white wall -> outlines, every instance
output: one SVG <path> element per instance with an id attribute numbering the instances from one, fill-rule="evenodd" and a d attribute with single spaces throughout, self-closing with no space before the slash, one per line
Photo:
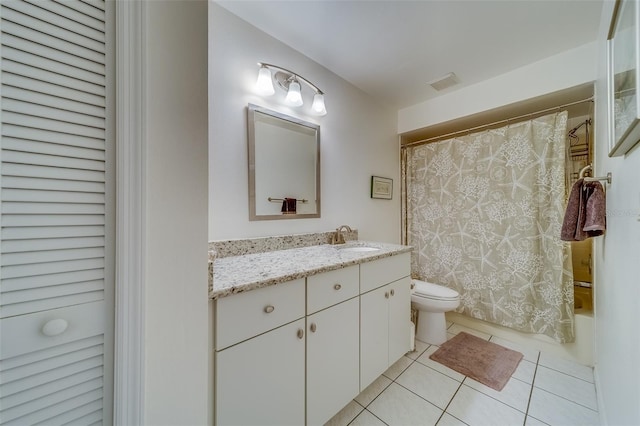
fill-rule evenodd
<path id="1" fill-rule="evenodd" d="M 236 17 L 215 3 L 210 3 L 209 70 L 210 77 L 209 218 L 209 240 L 217 240 L 333 230 L 343 223 L 358 228 L 361 239 L 395 242 L 400 241 L 399 151 L 396 133 L 396 110 L 377 104 L 364 93 L 305 56 Z M 321 125 L 321 218 L 249 222 L 248 217 L 248 183 L 246 109 L 248 102 Z M 311 101 L 310 92 L 302 93 L 306 104 L 299 109 L 285 107 L 282 101 L 284 92 L 276 87 L 277 95 L 270 97 L 259 97 L 254 91 L 259 61 L 275 64 L 299 73 L 324 90 L 328 114 L 322 118 L 308 114 Z M 394 178 L 394 195 L 391 201 L 370 199 L 370 180 L 372 175 Z"/>
<path id="2" fill-rule="evenodd" d="M 452 92 L 416 105 L 402 109 L 398 113 L 398 134 L 426 127 L 522 101 L 592 82 L 596 79 L 596 63 L 594 59 L 596 52 L 596 43 L 593 42 L 528 65 L 488 80 Z"/>
<path id="3" fill-rule="evenodd" d="M 596 280 L 595 301 L 596 333 L 595 337 L 596 357 L 596 379 L 601 415 L 606 425 L 640 425 L 640 369 L 637 364 L 640 357 L 640 343 L 638 328 L 640 321 L 640 281 L 638 277 L 638 263 L 640 256 L 640 145 L 625 157 L 609 158 L 607 145 L 608 137 L 606 99 L 606 40 L 614 2 L 606 2 L 603 9 L 598 48 L 598 77 L 596 85 L 596 143 L 595 159 L 596 175 L 601 176 L 612 171 L 612 184 L 607 189 L 607 229 L 605 237 L 597 240 L 594 251 Z"/>
<path id="4" fill-rule="evenodd" d="M 146 190 L 146 228 L 145 373 L 145 392 L 144 413 L 145 423 L 151 425 L 202 425 L 207 423 L 208 395 L 208 352 L 207 229 L 207 148 L 207 1 L 154 1 L 147 2 L 146 53 L 147 68 L 145 73 L 147 114 Z"/>

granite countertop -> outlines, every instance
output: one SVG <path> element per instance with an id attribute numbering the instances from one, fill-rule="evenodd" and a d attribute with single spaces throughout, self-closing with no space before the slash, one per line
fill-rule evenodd
<path id="1" fill-rule="evenodd" d="M 400 245 L 365 241 L 351 241 L 346 244 L 338 245 L 332 245 L 328 244 L 236 256 L 215 259 L 213 263 L 213 288 L 209 295 L 209 299 L 216 299 L 233 294 L 264 287 L 348 266 L 354 265 L 411 251 L 413 247 Z M 355 246 L 373 247 L 379 249 L 374 251 L 351 251 L 343 249 Z"/>

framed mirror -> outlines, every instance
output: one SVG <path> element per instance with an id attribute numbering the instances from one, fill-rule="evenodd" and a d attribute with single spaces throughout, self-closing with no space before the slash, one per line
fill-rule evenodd
<path id="1" fill-rule="evenodd" d="M 261 107 L 249 103 L 247 111 L 248 115 L 249 206 L 249 217 L 251 221 L 262 220 L 316 218 L 320 218 L 320 126 Z"/>

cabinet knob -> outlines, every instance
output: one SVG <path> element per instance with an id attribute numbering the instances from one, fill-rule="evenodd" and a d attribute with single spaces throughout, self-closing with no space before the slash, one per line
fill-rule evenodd
<path id="1" fill-rule="evenodd" d="M 311 333 L 312 332 L 316 332 L 317 327 L 315 323 L 312 323 L 310 326 Z"/>
<path id="2" fill-rule="evenodd" d="M 297 333 L 297 337 L 300 339 L 302 339 L 304 336 L 304 330 L 302 329 L 298 329 Z"/>
<path id="3" fill-rule="evenodd" d="M 264 308 L 264 312 L 268 314 L 273 312 L 275 310 L 274 306 L 270 305 L 269 305 Z"/>
<path id="4" fill-rule="evenodd" d="M 389 292 L 385 292 L 385 298 L 387 298 L 388 300 L 389 296 Z"/>
<path id="5" fill-rule="evenodd" d="M 340 290 L 341 288 L 341 284 L 338 283 L 334 285 L 334 289 L 336 290 Z"/>
<path id="6" fill-rule="evenodd" d="M 394 296 L 395 292 L 394 288 L 393 290 L 392 288 L 390 292 L 391 296 Z"/>
<path id="7" fill-rule="evenodd" d="M 63 319 L 55 319 L 49 321 L 45 323 L 41 330 L 43 334 L 50 337 L 62 334 L 68 327 L 68 322 Z"/>

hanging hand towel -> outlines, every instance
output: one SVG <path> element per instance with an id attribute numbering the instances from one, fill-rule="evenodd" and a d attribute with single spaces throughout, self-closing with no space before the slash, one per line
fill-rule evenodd
<path id="1" fill-rule="evenodd" d="M 281 212 L 284 214 L 296 214 L 297 204 L 297 199 L 295 198 L 285 198 L 282 205 Z"/>
<path id="2" fill-rule="evenodd" d="M 573 186 L 569 198 L 561 231 L 561 239 L 565 241 L 579 241 L 576 234 L 579 229 L 578 234 L 582 234 L 582 226 L 579 226 L 579 220 L 582 201 L 584 179 L 578 179 Z M 586 235 L 585 237 L 580 240 L 586 239 Z"/>
<path id="3" fill-rule="evenodd" d="M 589 182 L 584 185 L 589 189 L 589 192 L 585 209 L 585 221 L 582 229 L 587 233 L 589 237 L 593 237 L 603 235 L 606 228 L 606 206 L 604 190 L 601 183 L 596 181 L 597 182 Z"/>

